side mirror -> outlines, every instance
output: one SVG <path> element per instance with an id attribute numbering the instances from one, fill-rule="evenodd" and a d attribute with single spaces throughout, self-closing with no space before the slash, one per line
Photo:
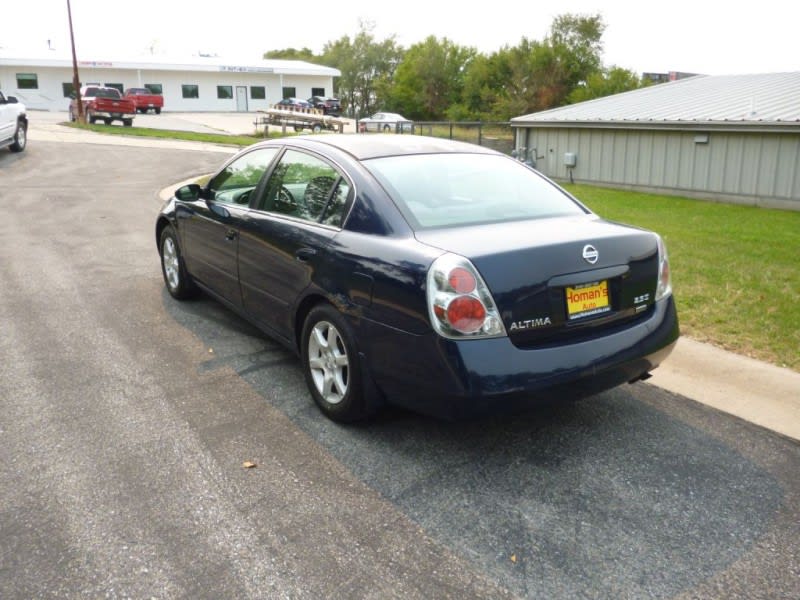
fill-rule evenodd
<path id="1" fill-rule="evenodd" d="M 176 190 L 174 194 L 178 200 L 187 201 L 194 201 L 200 198 L 201 194 L 201 187 L 197 184 L 188 184 Z"/>
<path id="2" fill-rule="evenodd" d="M 13 104 L 18 103 L 18 99 L 14 96 L 7 96 L 6 98 L 6 102 L 9 104 Z"/>

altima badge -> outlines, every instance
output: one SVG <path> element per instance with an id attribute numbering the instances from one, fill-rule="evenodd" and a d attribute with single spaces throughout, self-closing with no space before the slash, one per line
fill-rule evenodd
<path id="1" fill-rule="evenodd" d="M 585 260 L 590 264 L 594 265 L 598 261 L 599 255 L 598 251 L 591 245 L 584 246 L 582 255 Z"/>

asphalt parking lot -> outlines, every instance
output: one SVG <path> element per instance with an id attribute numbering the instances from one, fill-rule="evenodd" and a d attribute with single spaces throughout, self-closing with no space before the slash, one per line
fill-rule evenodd
<path id="1" fill-rule="evenodd" d="M 4 261 L 0 264 L 0 435 L 3 440 L 0 473 L 0 597 L 385 598 L 673 598 L 800 598 L 800 444 L 769 431 L 643 382 L 578 402 L 540 409 L 523 416 L 462 423 L 444 423 L 393 410 L 371 423 L 347 427 L 324 420 L 308 397 L 296 358 L 208 298 L 177 304 L 163 289 L 152 229 L 160 188 L 212 169 L 227 155 L 195 149 L 160 148 L 35 142 L 22 154 L 0 153 L 0 201 L 5 207 L 0 233 Z"/>

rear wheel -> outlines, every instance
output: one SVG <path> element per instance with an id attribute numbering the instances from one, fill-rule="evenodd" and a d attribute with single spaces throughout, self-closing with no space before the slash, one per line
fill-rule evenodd
<path id="1" fill-rule="evenodd" d="M 315 133 L 320 133 L 322 130 L 322 125 L 317 123 L 312 126 L 312 132 Z"/>
<path id="2" fill-rule="evenodd" d="M 305 320 L 301 340 L 301 350 L 302 362 L 306 382 L 314 400 L 325 415 L 334 421 L 347 422 L 363 419 L 367 414 L 362 386 L 361 368 L 354 335 L 351 328 L 342 315 L 329 304 L 320 304 L 312 309 Z"/>
<path id="3" fill-rule="evenodd" d="M 155 113 L 156 115 L 157 113 L 157 115 L 161 113 L 161 108 L 158 108 L 158 107 L 154 109 Z"/>
<path id="4" fill-rule="evenodd" d="M 87 110 L 89 111 L 86 111 L 86 119 L 88 123 L 93 124 L 95 123 L 97 119 L 96 118 L 91 110 Z"/>
<path id="5" fill-rule="evenodd" d="M 131 127 L 132 125 L 133 120 L 131 119 L 123 119 L 123 125 L 126 127 Z"/>
<path id="6" fill-rule="evenodd" d="M 391 131 L 391 129 L 390 125 L 386 124 L 385 126 L 384 124 L 383 130 L 386 134 L 387 133 Z"/>
<path id="7" fill-rule="evenodd" d="M 103 120 L 106 125 L 111 125 L 112 123 L 112 119 L 108 118 L 103 119 Z"/>
<path id="8" fill-rule="evenodd" d="M 27 141 L 27 126 L 25 122 L 21 120 L 18 121 L 13 143 L 9 147 L 12 152 L 21 152 L 25 149 Z"/>
<path id="9" fill-rule="evenodd" d="M 161 257 L 162 272 L 167 289 L 173 297 L 180 300 L 189 298 L 197 294 L 197 289 L 185 267 L 175 231 L 172 226 L 166 226 L 162 232 L 159 246 Z"/>

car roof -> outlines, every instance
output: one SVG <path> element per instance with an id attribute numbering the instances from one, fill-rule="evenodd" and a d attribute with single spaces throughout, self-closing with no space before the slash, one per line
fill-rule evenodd
<path id="1" fill-rule="evenodd" d="M 420 154 L 465 153 L 495 155 L 501 154 L 493 150 L 472 144 L 445 139 L 414 135 L 380 135 L 358 134 L 328 134 L 324 135 L 295 137 L 285 140 L 312 149 L 322 146 L 329 146 L 347 153 L 359 160 L 364 160 L 381 157 Z"/>

